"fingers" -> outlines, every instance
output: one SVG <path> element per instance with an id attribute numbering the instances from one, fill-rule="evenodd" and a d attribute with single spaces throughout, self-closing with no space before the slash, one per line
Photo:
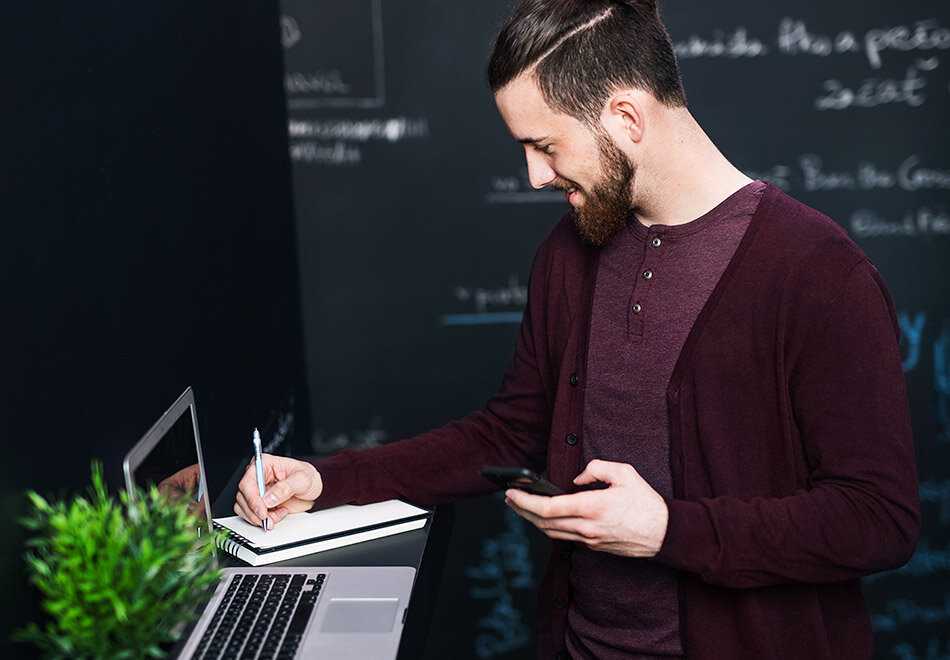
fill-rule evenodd
<path id="1" fill-rule="evenodd" d="M 262 522 L 262 517 L 258 515 L 250 505 L 242 492 L 238 491 L 234 508 L 236 514 L 243 518 L 250 523 L 256 526 L 261 526 Z"/>
<path id="2" fill-rule="evenodd" d="M 260 519 L 266 516 L 266 509 L 259 493 L 259 489 L 256 478 L 254 462 L 251 461 L 238 485 L 238 495 L 243 497 L 248 506 L 245 507 L 248 512 L 256 515 Z"/>
<path id="3" fill-rule="evenodd" d="M 538 516 L 517 506 L 512 503 L 508 504 L 521 516 L 533 524 L 541 531 L 551 538 L 571 540 L 582 542 L 590 542 L 596 535 L 595 526 L 587 519 L 576 517 L 567 517 L 547 518 Z"/>
<path id="4" fill-rule="evenodd" d="M 288 472 L 286 478 L 271 485 L 264 496 L 264 504 L 271 508 L 275 507 L 296 496 L 302 499 L 315 499 L 306 496 L 313 494 L 314 488 L 313 472 L 301 469 Z"/>
<path id="5" fill-rule="evenodd" d="M 582 485 L 600 481 L 611 484 L 617 483 L 627 478 L 632 474 L 637 474 L 635 469 L 629 464 L 598 459 L 590 461 L 583 472 L 574 479 L 575 484 Z"/>
<path id="6" fill-rule="evenodd" d="M 313 501 L 304 500 L 297 498 L 292 498 L 284 503 L 284 504 L 273 509 L 269 513 L 270 519 L 272 525 L 276 525 L 288 515 L 292 513 L 299 513 L 309 511 L 313 505 Z"/>
<path id="7" fill-rule="evenodd" d="M 509 489 L 505 494 L 507 499 L 511 501 L 521 509 L 528 511 L 541 518 L 570 517 L 590 517 L 596 504 L 591 498 L 592 492 L 587 492 L 555 496 L 547 496 L 535 495 L 515 489 Z"/>

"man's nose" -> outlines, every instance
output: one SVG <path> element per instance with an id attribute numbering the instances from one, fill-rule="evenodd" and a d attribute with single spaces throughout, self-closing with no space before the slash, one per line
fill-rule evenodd
<path id="1" fill-rule="evenodd" d="M 529 181 L 533 188 L 540 189 L 550 184 L 557 176 L 553 169 L 547 164 L 546 160 L 539 155 L 533 153 L 529 150 L 526 154 Z"/>

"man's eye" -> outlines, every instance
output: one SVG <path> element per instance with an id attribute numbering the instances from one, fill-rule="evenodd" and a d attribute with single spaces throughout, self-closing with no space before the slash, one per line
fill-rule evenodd
<path id="1" fill-rule="evenodd" d="M 543 153 L 550 156 L 553 152 L 552 145 L 547 144 L 545 145 L 537 145 L 537 149 Z"/>

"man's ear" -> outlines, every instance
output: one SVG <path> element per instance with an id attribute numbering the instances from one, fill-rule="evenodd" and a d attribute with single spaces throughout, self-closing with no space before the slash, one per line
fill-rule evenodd
<path id="1" fill-rule="evenodd" d="M 609 99 L 602 118 L 605 124 L 622 133 L 632 142 L 639 143 L 643 138 L 645 131 L 645 101 L 642 97 L 642 93 L 637 90 L 624 90 L 616 93 Z"/>

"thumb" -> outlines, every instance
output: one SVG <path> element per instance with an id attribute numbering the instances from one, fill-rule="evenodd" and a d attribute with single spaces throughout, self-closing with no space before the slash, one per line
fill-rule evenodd
<path id="1" fill-rule="evenodd" d="M 588 463 L 584 471 L 573 480 L 576 485 L 585 485 L 600 481 L 612 484 L 616 482 L 616 476 L 614 468 L 617 464 L 599 459 L 594 459 Z"/>
<path id="2" fill-rule="evenodd" d="M 273 483 L 265 493 L 264 498 L 265 505 L 270 508 L 274 507 L 282 503 L 295 496 L 304 494 L 311 489 L 310 481 L 305 473 L 301 471 L 296 471 L 291 473 L 284 479 Z"/>

